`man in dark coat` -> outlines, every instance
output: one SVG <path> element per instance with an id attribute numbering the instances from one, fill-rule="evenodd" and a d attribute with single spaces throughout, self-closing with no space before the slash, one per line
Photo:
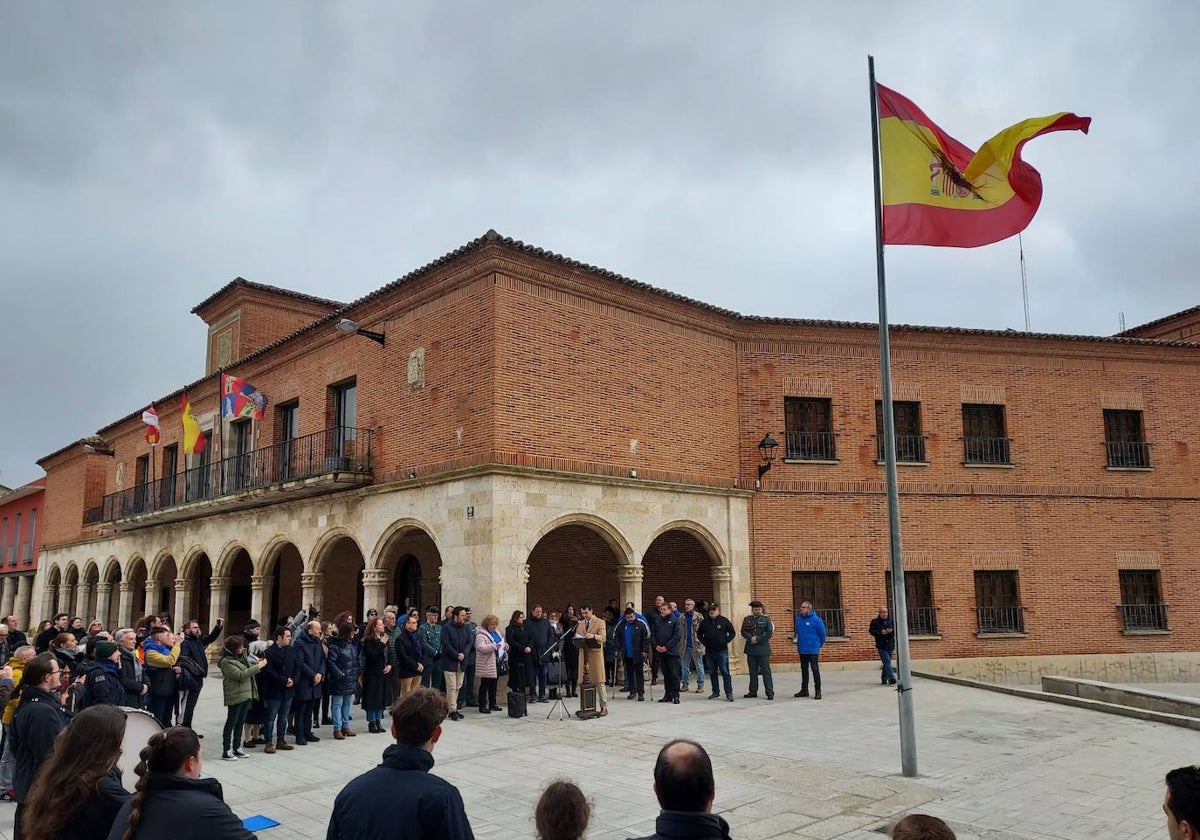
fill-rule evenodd
<path id="1" fill-rule="evenodd" d="M 460 792 L 451 784 L 429 772 L 434 764 L 432 752 L 442 733 L 442 723 L 453 708 L 445 695 L 429 688 L 419 687 L 401 697 L 393 708 L 391 731 L 397 742 L 385 750 L 381 764 L 347 784 L 336 798 L 327 830 L 327 840 L 381 840 L 397 836 L 397 826 L 404 826 L 411 837 L 447 840 L 474 840 Z"/>
<path id="2" fill-rule="evenodd" d="M 679 704 L 680 690 L 681 660 L 680 650 L 683 645 L 683 629 L 679 618 L 674 615 L 669 605 L 665 603 L 659 606 L 659 618 L 651 632 L 653 649 L 658 658 L 663 675 L 664 695 L 658 702 L 662 703 L 667 702 Z"/>
<path id="3" fill-rule="evenodd" d="M 263 726 L 264 753 L 270 754 L 280 750 L 292 750 L 293 746 L 285 741 L 288 716 L 301 674 L 297 653 L 293 645 L 290 628 L 286 626 L 276 628 L 274 643 L 263 653 L 269 665 L 262 671 L 263 681 L 262 685 L 265 710 L 265 722 Z"/>
<path id="4" fill-rule="evenodd" d="M 5 622 L 9 629 L 9 635 L 8 642 L 11 650 L 15 651 L 18 647 L 29 644 L 25 633 L 19 627 L 19 623 L 16 615 L 10 615 L 6 617 Z"/>
<path id="5" fill-rule="evenodd" d="M 120 648 L 114 641 L 100 640 L 94 646 L 95 658 L 84 663 L 78 670 L 84 679 L 85 688 L 84 697 L 84 707 L 104 704 L 118 706 L 125 705 L 125 689 L 121 680 Z"/>
<path id="6" fill-rule="evenodd" d="M 145 697 L 149 690 L 148 677 L 142 664 L 135 654 L 137 644 L 136 632 L 128 628 L 118 631 L 116 641 L 120 647 L 120 679 L 125 693 L 124 706 L 141 709 L 145 707 Z"/>
<path id="7" fill-rule="evenodd" d="M 715 795 L 715 782 L 710 758 L 702 746 L 694 741 L 678 739 L 667 743 L 659 753 L 654 770 L 654 790 L 662 810 L 656 821 L 656 832 L 640 840 L 667 840 L 671 838 L 687 838 L 691 840 L 730 840 L 729 824 L 721 817 L 711 813 Z"/>
<path id="8" fill-rule="evenodd" d="M 881 684 L 887 685 L 896 683 L 892 665 L 892 657 L 895 645 L 894 626 L 887 607 L 879 607 L 877 617 L 870 622 L 869 633 L 874 637 L 876 649 L 881 661 Z"/>
<path id="9" fill-rule="evenodd" d="M 198 622 L 194 619 L 188 621 L 184 628 L 184 637 L 181 643 L 181 667 L 190 667 L 182 662 L 185 657 L 195 663 L 195 673 L 192 675 L 195 681 L 195 688 L 184 692 L 182 721 L 181 725 L 192 729 L 193 714 L 208 671 L 208 661 L 205 649 L 219 637 L 223 630 L 223 619 L 219 618 L 210 632 L 206 634 L 202 633 Z"/>
<path id="10" fill-rule="evenodd" d="M 631 607 L 626 607 L 623 620 L 616 629 L 615 634 L 619 652 L 623 659 L 628 688 L 628 699 L 632 700 L 636 696 L 638 701 L 644 701 L 644 663 L 649 660 L 650 648 L 650 640 L 647 625 L 637 617 L 636 611 Z"/>
<path id="11" fill-rule="evenodd" d="M 20 827 L 23 805 L 28 795 L 36 772 L 50 752 L 58 735 L 67 725 L 69 720 L 61 705 L 61 696 L 58 692 L 61 672 L 57 658 L 52 654 L 43 652 L 25 664 L 20 690 L 20 701 L 10 730 L 15 758 L 14 783 L 15 798 L 18 804 L 16 810 L 14 836 L 20 838 Z"/>
<path id="12" fill-rule="evenodd" d="M 51 626 L 39 634 L 35 640 L 35 649 L 39 654 L 48 651 L 50 642 L 61 633 L 67 632 L 69 624 L 69 617 L 67 613 L 58 613 L 53 617 Z"/>
<path id="13" fill-rule="evenodd" d="M 700 624 L 698 632 L 700 641 L 704 646 L 709 669 L 712 689 L 709 699 L 719 698 L 721 686 L 717 680 L 722 679 L 727 702 L 733 702 L 733 694 L 728 645 L 737 637 L 737 632 L 730 621 L 719 613 L 719 604 L 708 604 L 708 615 Z"/>
<path id="14" fill-rule="evenodd" d="M 326 670 L 326 654 L 321 641 L 321 622 L 315 620 L 309 622 L 306 629 L 295 642 L 296 652 L 300 670 L 300 678 L 296 683 L 295 699 L 294 703 L 296 727 L 295 733 L 297 746 L 304 745 L 308 742 L 321 740 L 312 733 L 312 714 L 314 702 L 319 703 L 322 693 L 321 683 L 324 678 Z"/>
<path id="15" fill-rule="evenodd" d="M 467 609 L 459 606 L 454 608 L 452 620 L 443 627 L 442 638 L 442 663 L 446 687 L 446 694 L 451 705 L 449 715 L 450 720 L 461 720 L 463 716 L 458 710 L 458 698 L 466 678 L 469 656 L 474 650 L 474 631 L 468 628 L 466 624 Z"/>
<path id="16" fill-rule="evenodd" d="M 537 702 L 549 702 L 547 697 L 548 665 L 552 654 L 548 652 L 556 636 L 549 621 L 544 615 L 542 605 L 534 605 L 526 622 L 526 627 L 533 651 L 532 655 L 533 669 L 531 688 Z"/>

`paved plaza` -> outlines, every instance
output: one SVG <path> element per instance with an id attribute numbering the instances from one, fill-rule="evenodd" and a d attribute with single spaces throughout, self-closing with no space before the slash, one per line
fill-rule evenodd
<path id="1" fill-rule="evenodd" d="M 689 693 L 679 706 L 615 699 L 609 717 L 591 721 L 545 719 L 550 706 L 535 704 L 525 720 L 468 712 L 464 722 L 448 722 L 435 754 L 435 771 L 460 788 L 477 839 L 533 838 L 532 807 L 546 782 L 565 777 L 577 782 L 595 803 L 590 840 L 612 840 L 651 833 L 658 808 L 651 788 L 653 760 L 664 741 L 677 736 L 698 739 L 712 754 L 717 777 L 717 810 L 729 821 L 736 840 L 796 837 L 818 840 L 879 840 L 875 830 L 895 816 L 918 810 L 944 817 L 962 838 L 1091 840 L 1117 831 L 1124 840 L 1166 837 L 1161 805 L 1165 770 L 1200 760 L 1200 735 L 1187 730 L 926 680 L 916 682 L 921 778 L 900 777 L 895 695 L 867 671 L 830 671 L 823 701 L 793 699 L 799 674 L 777 674 L 777 700 L 745 700 L 743 677 L 734 704 Z M 265 840 L 324 838 L 331 803 L 347 778 L 373 767 L 390 738 L 367 733 L 360 709 L 352 725 L 361 736 L 338 743 L 325 736 L 320 743 L 267 757 L 257 748 L 246 761 L 220 762 L 221 686 L 216 678 L 208 680 L 196 720 L 205 736 L 205 772 L 222 780 L 227 800 L 239 815 L 264 814 L 282 823 L 259 834 Z M 0 804 L 0 835 L 11 838 L 12 806 Z"/>

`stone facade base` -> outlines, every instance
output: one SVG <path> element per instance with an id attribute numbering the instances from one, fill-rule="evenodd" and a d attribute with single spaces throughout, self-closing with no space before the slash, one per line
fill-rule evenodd
<path id="1" fill-rule="evenodd" d="M 931 674 L 962 678 L 986 683 L 1014 685 L 1040 685 L 1042 676 L 1057 676 L 1096 680 L 1109 683 L 1175 683 L 1200 682 L 1200 652 L 1181 652 L 1177 653 L 1101 654 L 995 657 L 962 659 L 929 659 L 912 661 L 913 670 Z"/>

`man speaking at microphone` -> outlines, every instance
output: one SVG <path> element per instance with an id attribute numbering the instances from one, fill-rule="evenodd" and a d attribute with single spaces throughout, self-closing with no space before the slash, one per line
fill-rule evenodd
<path id="1" fill-rule="evenodd" d="M 579 670 L 585 684 L 590 683 L 595 684 L 600 707 L 600 716 L 608 715 L 603 648 L 606 632 L 605 622 L 594 616 L 591 606 L 586 604 L 580 607 L 581 618 L 576 627 L 575 641 L 579 652 Z"/>

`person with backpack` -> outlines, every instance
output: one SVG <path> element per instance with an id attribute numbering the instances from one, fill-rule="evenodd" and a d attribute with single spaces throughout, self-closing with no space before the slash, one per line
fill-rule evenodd
<path id="1" fill-rule="evenodd" d="M 188 678 L 181 675 L 182 705 L 182 717 L 180 725 L 192 728 L 194 711 L 208 671 L 208 661 L 205 649 L 223 633 L 223 618 L 218 618 L 211 631 L 206 634 L 202 633 L 197 619 L 190 619 L 184 626 L 179 663 L 182 672 L 187 672 Z"/>

